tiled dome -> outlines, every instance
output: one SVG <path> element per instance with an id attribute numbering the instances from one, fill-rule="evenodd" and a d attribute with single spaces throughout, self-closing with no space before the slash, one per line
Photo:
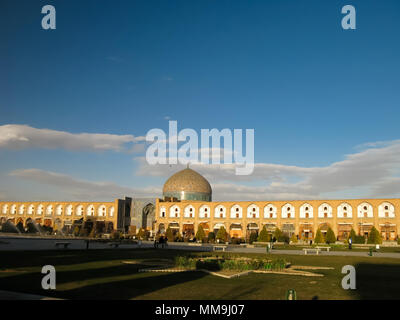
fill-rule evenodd
<path id="1" fill-rule="evenodd" d="M 164 185 L 163 190 L 164 196 L 171 196 L 175 194 L 183 195 L 188 194 L 197 194 L 207 196 L 211 199 L 212 190 L 210 185 L 208 181 L 201 175 L 195 171 L 189 168 L 187 168 L 176 173 L 169 178 Z M 185 197 L 179 197 L 182 201 Z M 202 200 L 201 198 L 197 200 Z M 197 199 L 192 198 L 193 200 Z"/>

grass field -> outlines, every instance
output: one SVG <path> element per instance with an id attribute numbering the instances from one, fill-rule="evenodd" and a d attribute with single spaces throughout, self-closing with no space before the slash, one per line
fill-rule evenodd
<path id="1" fill-rule="evenodd" d="M 298 299 L 400 299 L 400 261 L 396 259 L 369 257 L 310 256 L 293 255 L 271 256 L 272 259 L 283 258 L 295 265 L 334 267 L 334 270 L 317 270 L 325 277 L 308 277 L 289 275 L 265 274 L 253 274 L 231 279 L 226 279 L 199 272 L 169 273 L 138 273 L 138 269 L 148 266 L 160 258 L 173 260 L 176 255 L 190 254 L 186 251 L 145 249 L 127 250 L 110 249 L 106 250 L 73 251 L 64 250 L 54 251 L 2 252 L 0 266 L 0 290 L 6 290 L 71 299 L 229 299 L 284 299 L 287 289 L 296 289 Z M 48 264 L 55 266 L 57 273 L 57 289 L 53 291 L 41 289 L 41 267 Z M 344 290 L 341 286 L 342 277 L 341 270 L 344 265 L 354 265 L 357 272 L 357 290 Z M 235 254 L 250 257 L 267 257 L 260 254 Z M 138 264 L 126 264 L 121 261 L 135 260 Z"/>

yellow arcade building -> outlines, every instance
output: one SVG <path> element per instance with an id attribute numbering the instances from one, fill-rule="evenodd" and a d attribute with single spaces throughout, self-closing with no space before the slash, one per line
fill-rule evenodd
<path id="1" fill-rule="evenodd" d="M 169 178 L 163 186 L 163 199 L 156 199 L 155 232 L 165 233 L 167 227 L 185 237 L 193 237 L 201 224 L 206 234 L 212 231 L 216 233 L 222 225 L 226 230 L 231 238 L 247 238 L 251 232 L 261 231 L 264 226 L 271 232 L 278 228 L 291 237 L 294 233 L 300 239 L 306 240 L 313 239 L 318 228 L 323 234 L 331 227 L 339 241 L 347 238 L 352 228 L 359 234 L 367 236 L 373 226 L 380 231 L 383 241 L 396 240 L 398 233 L 400 205 L 400 199 L 307 200 L 279 201 L 212 201 L 212 189 L 208 181 L 190 167 L 176 173 Z"/>

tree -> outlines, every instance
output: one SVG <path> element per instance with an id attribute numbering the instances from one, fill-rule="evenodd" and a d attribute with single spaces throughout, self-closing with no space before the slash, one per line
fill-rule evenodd
<path id="1" fill-rule="evenodd" d="M 258 237 L 258 240 L 256 241 L 263 242 L 269 242 L 271 239 L 271 237 L 269 233 L 267 232 L 266 227 L 267 226 L 264 226 Z"/>
<path id="2" fill-rule="evenodd" d="M 380 234 L 378 230 L 373 226 L 370 231 L 367 242 L 369 244 L 380 244 L 382 243 L 382 239 Z"/>
<path id="3" fill-rule="evenodd" d="M 329 227 L 326 234 L 326 243 L 328 244 L 337 242 L 336 241 L 336 237 L 332 229 Z"/>
<path id="4" fill-rule="evenodd" d="M 324 238 L 320 229 L 318 229 L 315 236 L 314 241 L 316 243 L 322 243 L 324 242 Z"/>
<path id="5" fill-rule="evenodd" d="M 166 238 L 169 240 L 167 241 L 173 242 L 174 240 L 174 235 L 172 229 L 168 227 L 166 231 Z"/>
<path id="6" fill-rule="evenodd" d="M 278 240 L 282 239 L 283 234 L 281 230 L 278 228 L 276 228 L 274 232 L 274 239 L 275 237 L 276 241 L 280 241 Z"/>
<path id="7" fill-rule="evenodd" d="M 353 228 L 352 228 L 350 232 L 348 240 L 349 239 L 351 238 L 352 240 L 352 242 L 354 242 L 356 238 L 357 234 L 356 236 L 356 233 Z"/>
<path id="8" fill-rule="evenodd" d="M 214 232 L 209 232 L 208 237 L 208 242 L 213 243 L 215 242 L 215 239 L 216 237 Z"/>
<path id="9" fill-rule="evenodd" d="M 298 242 L 297 238 L 295 234 L 292 234 L 291 239 L 290 237 L 290 242 L 293 243 L 297 243 Z"/>
<path id="10" fill-rule="evenodd" d="M 256 241 L 257 241 L 258 236 L 257 232 L 251 232 L 249 238 L 249 243 L 251 244 Z"/>
<path id="11" fill-rule="evenodd" d="M 203 225 L 199 225 L 198 230 L 195 236 L 197 240 L 203 241 L 206 238 L 204 230 L 202 226 Z"/>
<path id="12" fill-rule="evenodd" d="M 221 241 L 226 242 L 227 236 L 227 234 L 225 228 L 222 226 L 221 226 L 217 233 L 216 238 L 217 239 Z"/>

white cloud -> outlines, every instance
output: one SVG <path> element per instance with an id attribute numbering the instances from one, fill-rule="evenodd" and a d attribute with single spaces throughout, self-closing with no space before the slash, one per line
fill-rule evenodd
<path id="1" fill-rule="evenodd" d="M 145 141 L 145 137 L 136 137 L 132 135 L 124 135 L 88 133 L 72 133 L 47 129 L 39 129 L 31 127 L 27 125 L 8 124 L 0 126 L 0 148 L 18 149 L 29 148 L 39 148 L 77 150 L 100 151 L 110 150 L 113 151 L 128 151 L 128 144 Z"/>
<path id="2" fill-rule="evenodd" d="M 72 200 L 99 201 L 108 201 L 126 196 L 145 197 L 153 197 L 160 196 L 161 192 L 161 188 L 157 187 L 153 187 L 135 188 L 120 186 L 112 182 L 96 182 L 85 180 L 75 178 L 71 176 L 59 173 L 37 169 L 20 169 L 12 171 L 9 175 L 15 177 L 31 181 L 56 188 L 62 192 L 64 198 Z"/>
<path id="3" fill-rule="evenodd" d="M 367 144 L 370 148 L 353 154 L 347 155 L 343 161 L 335 162 L 328 166 L 322 167 L 304 167 L 265 163 L 256 163 L 253 174 L 246 176 L 235 175 L 235 165 L 210 165 L 194 164 L 190 166 L 201 173 L 209 180 L 213 187 L 215 199 L 241 199 L 245 200 L 270 199 L 288 199 L 307 199 L 323 197 L 330 193 L 341 194 L 344 198 L 350 190 L 359 192 L 359 197 L 383 197 L 400 195 L 400 178 L 396 177 L 400 174 L 400 140 Z M 166 165 L 148 165 L 144 158 L 138 157 L 139 164 L 138 175 L 153 176 L 162 176 L 166 177 L 185 166 L 181 165 L 170 166 Z M 248 186 L 238 185 L 239 182 L 244 183 L 262 184 L 262 186 Z M 363 190 L 362 195 L 359 190 Z"/>

